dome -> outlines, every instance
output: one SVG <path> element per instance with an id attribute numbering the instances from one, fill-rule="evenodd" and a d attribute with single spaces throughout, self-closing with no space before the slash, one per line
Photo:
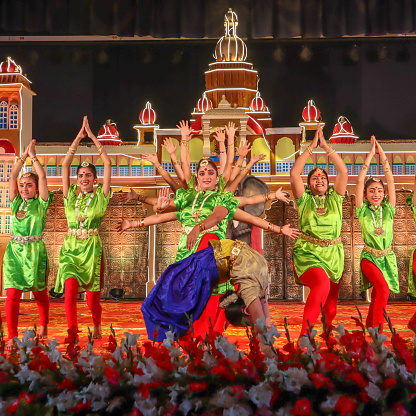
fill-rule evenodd
<path id="1" fill-rule="evenodd" d="M 314 102 L 313 100 L 309 100 L 307 106 L 303 109 L 302 113 L 302 117 L 305 122 L 316 122 L 320 121 L 321 117 L 321 115 L 320 110 L 316 107 Z"/>
<path id="2" fill-rule="evenodd" d="M 265 101 L 260 97 L 260 93 L 261 92 L 257 91 L 256 96 L 257 97 L 253 98 L 250 104 L 250 111 L 256 112 L 260 112 L 265 110 L 266 106 Z"/>
<path id="3" fill-rule="evenodd" d="M 13 145 L 9 140 L 5 139 L 0 139 L 0 154 L 13 154 L 17 155 L 16 151 Z"/>
<path id="4" fill-rule="evenodd" d="M 22 72 L 21 67 L 14 62 L 9 56 L 6 61 L 1 62 L 0 67 L 0 73 L 17 73 L 21 74 Z"/>
<path id="5" fill-rule="evenodd" d="M 204 91 L 202 98 L 199 99 L 196 105 L 198 112 L 203 113 L 204 113 L 213 107 L 212 101 L 211 100 L 207 98 L 206 94 Z"/>
<path id="6" fill-rule="evenodd" d="M 156 113 L 152 108 L 150 103 L 149 100 L 146 104 L 145 108 L 141 111 L 139 119 L 142 124 L 155 124 L 157 117 Z"/>
<path id="7" fill-rule="evenodd" d="M 338 123 L 334 126 L 333 133 L 330 139 L 333 143 L 354 143 L 358 136 L 355 135 L 351 124 L 347 118 L 341 115 L 338 119 Z"/>
<path id="8" fill-rule="evenodd" d="M 110 119 L 108 119 L 104 125 L 101 128 L 98 134 L 97 138 L 100 142 L 101 144 L 106 145 L 120 145 L 122 142 L 119 136 L 116 123 Z"/>
<path id="9" fill-rule="evenodd" d="M 225 14 L 224 19 L 225 35 L 219 39 L 214 52 L 214 57 L 217 62 L 226 61 L 230 62 L 235 61 L 245 61 L 247 54 L 247 48 L 243 40 L 237 36 L 238 19 L 236 13 L 229 9 L 229 11 Z"/>

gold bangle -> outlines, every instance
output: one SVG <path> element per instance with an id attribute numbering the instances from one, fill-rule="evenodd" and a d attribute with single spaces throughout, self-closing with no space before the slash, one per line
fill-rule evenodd
<path id="1" fill-rule="evenodd" d="M 181 146 L 183 146 L 187 148 L 189 148 L 189 145 L 187 141 L 185 140 L 181 140 Z"/>
<path id="2" fill-rule="evenodd" d="M 22 161 L 20 162 L 25 163 L 25 159 L 24 159 L 21 157 L 19 157 L 17 161 Z"/>
<path id="3" fill-rule="evenodd" d="M 67 150 L 67 154 L 72 155 L 74 155 L 76 151 L 76 149 L 72 147 L 69 147 L 68 152 Z"/>
<path id="4" fill-rule="evenodd" d="M 172 164 L 175 165 L 179 165 L 180 163 L 177 159 L 176 161 L 172 161 Z"/>
<path id="5" fill-rule="evenodd" d="M 35 156 L 32 158 L 31 159 L 33 165 L 37 160 L 39 162 L 38 158 Z"/>
<path id="6" fill-rule="evenodd" d="M 270 194 L 263 194 L 264 202 L 268 201 L 270 198 Z"/>
<path id="7" fill-rule="evenodd" d="M 327 154 L 328 157 L 334 153 L 335 153 L 335 149 L 331 148 L 330 149 L 330 150 Z"/>
<path id="8" fill-rule="evenodd" d="M 163 167 L 162 165 L 158 165 L 156 168 L 157 171 L 160 172 L 165 169 Z"/>
<path id="9" fill-rule="evenodd" d="M 156 211 L 157 213 L 161 213 L 165 211 L 166 208 L 162 208 L 164 209 L 156 207 Z"/>
<path id="10" fill-rule="evenodd" d="M 313 152 L 313 151 L 310 146 L 310 144 L 307 148 L 308 151 L 311 156 Z"/>
<path id="11" fill-rule="evenodd" d="M 242 168 L 241 170 L 247 174 L 251 173 L 250 172 L 250 170 L 246 167 Z"/>
<path id="12" fill-rule="evenodd" d="M 240 165 L 236 164 L 235 166 L 236 168 L 240 168 L 241 170 L 242 166 L 243 165 Z"/>
<path id="13" fill-rule="evenodd" d="M 146 203 L 146 196 L 144 195 L 139 194 L 138 196 L 138 200 L 139 202 L 143 202 Z"/>
<path id="14" fill-rule="evenodd" d="M 200 230 L 200 232 L 206 231 L 205 230 L 205 224 L 202 222 L 201 222 L 197 224 Z"/>
<path id="15" fill-rule="evenodd" d="M 227 152 L 224 150 L 222 151 L 217 152 L 220 154 L 225 153 Z"/>
<path id="16" fill-rule="evenodd" d="M 270 231 L 274 232 L 274 224 L 273 224 L 269 222 L 268 225 L 268 226 L 267 230 Z"/>
<path id="17" fill-rule="evenodd" d="M 144 227 L 144 219 L 140 219 L 139 221 L 138 219 L 138 228 L 143 227 Z"/>
<path id="18" fill-rule="evenodd" d="M 105 151 L 104 150 L 103 146 L 99 146 L 101 147 L 97 147 L 98 154 L 102 155 L 101 154 Z"/>
<path id="19" fill-rule="evenodd" d="M 383 169 L 384 173 L 389 172 L 391 172 L 391 169 L 389 168 L 385 168 Z"/>
<path id="20" fill-rule="evenodd" d="M 388 161 L 387 157 L 382 163 L 381 161 L 382 165 L 383 165 L 390 162 Z"/>
<path id="21" fill-rule="evenodd" d="M 368 166 L 364 164 L 361 166 L 361 170 L 366 171 L 368 170 Z"/>

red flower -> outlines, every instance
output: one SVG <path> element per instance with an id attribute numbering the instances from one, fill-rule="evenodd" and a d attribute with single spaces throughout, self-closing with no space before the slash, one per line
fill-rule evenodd
<path id="1" fill-rule="evenodd" d="M 356 402 L 345 396 L 341 396 L 338 400 L 335 406 L 335 411 L 340 413 L 341 416 L 355 416 Z"/>
<path id="2" fill-rule="evenodd" d="M 108 382 L 114 386 L 117 386 L 118 382 L 122 377 L 118 371 L 109 366 L 107 366 L 105 372 L 105 377 L 107 378 Z"/>
<path id="3" fill-rule="evenodd" d="M 223 364 L 219 364 L 219 365 L 214 367 L 210 370 L 210 374 L 217 374 L 219 377 L 224 379 L 228 381 L 234 381 L 236 378 L 235 374 L 228 368 L 224 365 Z"/>
<path id="4" fill-rule="evenodd" d="M 57 386 L 57 390 L 62 390 L 64 389 L 69 391 L 72 390 L 76 389 L 76 387 L 68 378 L 64 378 L 61 384 Z"/>
<path id="5" fill-rule="evenodd" d="M 116 348 L 116 341 L 113 335 L 111 334 L 110 333 L 107 348 L 110 352 L 114 352 Z"/>
<path id="6" fill-rule="evenodd" d="M 79 401 L 76 405 L 69 409 L 68 408 L 68 412 L 73 412 L 77 414 L 85 410 L 86 411 L 90 410 L 91 402 L 90 400 L 86 399 L 85 402 L 83 400 Z"/>
<path id="7" fill-rule="evenodd" d="M 311 415 L 311 411 L 312 411 L 311 407 L 311 403 L 308 399 L 304 398 L 297 400 L 293 409 L 289 412 L 293 415 L 298 416 L 307 416 Z"/>
<path id="8" fill-rule="evenodd" d="M 401 403 L 396 403 L 393 405 L 394 411 L 394 416 L 410 416 L 410 414 L 404 407 Z"/>
<path id="9" fill-rule="evenodd" d="M 17 412 L 19 404 L 20 401 L 24 401 L 29 404 L 36 398 L 36 395 L 29 395 L 29 394 L 25 392 L 21 392 L 21 393 L 18 399 L 14 400 L 14 401 L 6 410 L 6 412 L 8 412 L 12 414 L 14 414 Z"/>
<path id="10" fill-rule="evenodd" d="M 397 382 L 394 378 L 386 378 L 381 387 L 382 387 L 383 390 L 387 390 L 392 387 L 396 386 Z"/>
<path id="11" fill-rule="evenodd" d="M 190 382 L 190 390 L 193 392 L 199 392 L 204 391 L 207 389 L 207 385 L 205 381 L 201 382 Z"/>
<path id="12" fill-rule="evenodd" d="M 395 333 L 392 338 L 392 345 L 394 348 L 396 352 L 397 358 L 402 360 L 405 364 L 407 369 L 412 372 L 416 370 L 416 364 L 413 356 L 406 346 L 405 340 L 399 335 L 400 334 Z"/>
<path id="13" fill-rule="evenodd" d="M 8 381 L 9 379 L 9 375 L 8 373 L 1 370 L 0 371 L 0 385 Z"/>
<path id="14" fill-rule="evenodd" d="M 347 374 L 346 379 L 347 381 L 351 381 L 361 389 L 363 389 L 369 385 L 368 381 L 364 378 L 362 374 L 356 371 L 354 371 Z"/>
<path id="15" fill-rule="evenodd" d="M 352 318 L 355 322 L 357 327 L 359 327 L 364 330 L 365 329 L 364 325 L 361 321 L 361 320 L 355 317 L 351 317 L 351 320 Z"/>
<path id="16" fill-rule="evenodd" d="M 243 397 L 244 385 L 233 385 L 233 395 L 238 398 L 242 398 Z"/>
<path id="17" fill-rule="evenodd" d="M 334 391 L 334 387 L 332 381 L 327 377 L 320 373 L 314 373 L 310 375 L 310 377 L 314 385 L 318 389 L 321 387 L 325 387 L 329 388 L 332 393 Z"/>

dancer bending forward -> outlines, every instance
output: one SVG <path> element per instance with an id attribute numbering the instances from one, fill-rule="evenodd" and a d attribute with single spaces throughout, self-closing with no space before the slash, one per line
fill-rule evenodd
<path id="1" fill-rule="evenodd" d="M 336 316 L 337 301 L 344 264 L 344 251 L 340 236 L 342 221 L 342 204 L 346 190 L 348 175 L 347 167 L 340 156 L 326 143 L 319 123 L 315 136 L 311 144 L 304 153 L 297 158 L 291 170 L 291 186 L 298 208 L 301 236 L 296 242 L 293 249 L 295 278 L 297 283 L 306 285 L 311 289 L 304 310 L 301 332 L 301 336 L 306 334 L 308 325 L 314 325 L 321 311 L 322 304 L 326 321 L 329 326 Z M 337 171 L 334 187 L 329 187 L 327 172 L 317 167 L 308 174 L 307 187 L 305 188 L 301 177 L 306 162 L 318 145 L 325 150 Z"/>

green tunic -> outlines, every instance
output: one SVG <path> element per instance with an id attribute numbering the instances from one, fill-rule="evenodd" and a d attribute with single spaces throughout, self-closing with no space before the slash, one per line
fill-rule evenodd
<path id="1" fill-rule="evenodd" d="M 60 293 L 64 292 L 65 280 L 69 278 L 75 278 L 79 284 L 79 291 L 88 290 L 94 292 L 100 291 L 101 275 L 101 266 L 103 251 L 102 243 L 99 235 L 92 235 L 84 240 L 80 240 L 74 235 L 67 234 L 60 252 L 59 259 L 59 268 L 55 288 L 55 292 Z M 86 229 L 98 229 L 105 214 L 110 198 L 111 190 L 106 198 L 103 193 L 102 184 L 99 184 L 88 208 L 87 217 L 84 223 Z M 76 194 L 77 184 L 72 184 L 69 189 L 67 198 L 64 198 L 65 212 L 69 229 L 79 229 L 79 223 L 75 217 L 75 205 L 78 195 Z M 89 199 L 89 194 L 79 200 L 78 215 L 84 215 L 86 205 Z"/>
<path id="2" fill-rule="evenodd" d="M 377 227 L 380 225 L 380 209 L 375 210 L 371 208 L 368 201 L 363 201 L 362 205 L 356 208 L 356 215 L 359 220 L 364 243 L 370 247 L 379 250 L 385 250 L 391 246 L 393 239 L 393 220 L 396 210 L 388 201 L 385 197 L 381 204 L 382 210 L 382 227 L 385 232 L 381 235 L 374 234 L 374 220 L 371 211 L 373 211 Z M 372 254 L 362 249 L 360 262 L 365 259 L 371 262 L 379 268 L 383 275 L 391 291 L 395 293 L 399 293 L 399 288 L 398 271 L 395 253 L 391 250 L 388 254 L 384 256 L 376 257 Z M 373 286 L 360 270 L 361 275 L 360 290 L 363 291 Z"/>
<path id="3" fill-rule="evenodd" d="M 298 206 L 299 224 L 302 233 L 315 238 L 332 240 L 340 236 L 342 221 L 342 204 L 344 197 L 338 194 L 331 185 L 325 199 L 325 206 L 326 213 L 322 215 L 317 214 L 315 202 L 320 207 L 322 207 L 323 198 L 313 197 L 310 189 L 306 188 L 304 192 L 300 198 L 296 200 Z M 331 281 L 338 283 L 341 279 L 344 267 L 344 252 L 342 242 L 324 247 L 312 243 L 305 240 L 301 236 L 296 241 L 293 249 L 294 257 L 295 279 L 296 283 L 303 284 L 299 278 L 304 272 L 313 267 L 320 267 L 324 269 Z"/>
<path id="4" fill-rule="evenodd" d="M 413 249 L 409 264 L 408 285 L 408 293 L 415 297 L 416 297 L 416 276 L 413 271 L 413 260 L 416 249 L 416 248 L 414 249 Z M 413 203 L 413 192 L 407 197 L 406 201 L 407 205 L 411 207 L 413 214 L 415 222 L 416 222 L 416 207 Z"/>
<path id="5" fill-rule="evenodd" d="M 41 239 L 37 241 L 31 241 L 24 244 L 14 241 L 10 241 L 6 248 L 3 261 L 3 267 L 4 285 L 5 289 L 9 288 L 13 288 L 25 291 L 41 291 L 46 289 L 47 284 L 46 280 L 47 278 L 48 260 L 45 245 Z M 30 201 L 24 218 L 20 219 L 15 216 L 18 211 L 23 200 L 19 193 L 11 202 L 11 234 L 18 236 L 37 236 L 41 235 L 45 225 L 45 218 L 46 212 L 53 200 L 54 196 L 52 192 L 49 192 L 48 198 L 45 202 L 39 197 Z"/>

